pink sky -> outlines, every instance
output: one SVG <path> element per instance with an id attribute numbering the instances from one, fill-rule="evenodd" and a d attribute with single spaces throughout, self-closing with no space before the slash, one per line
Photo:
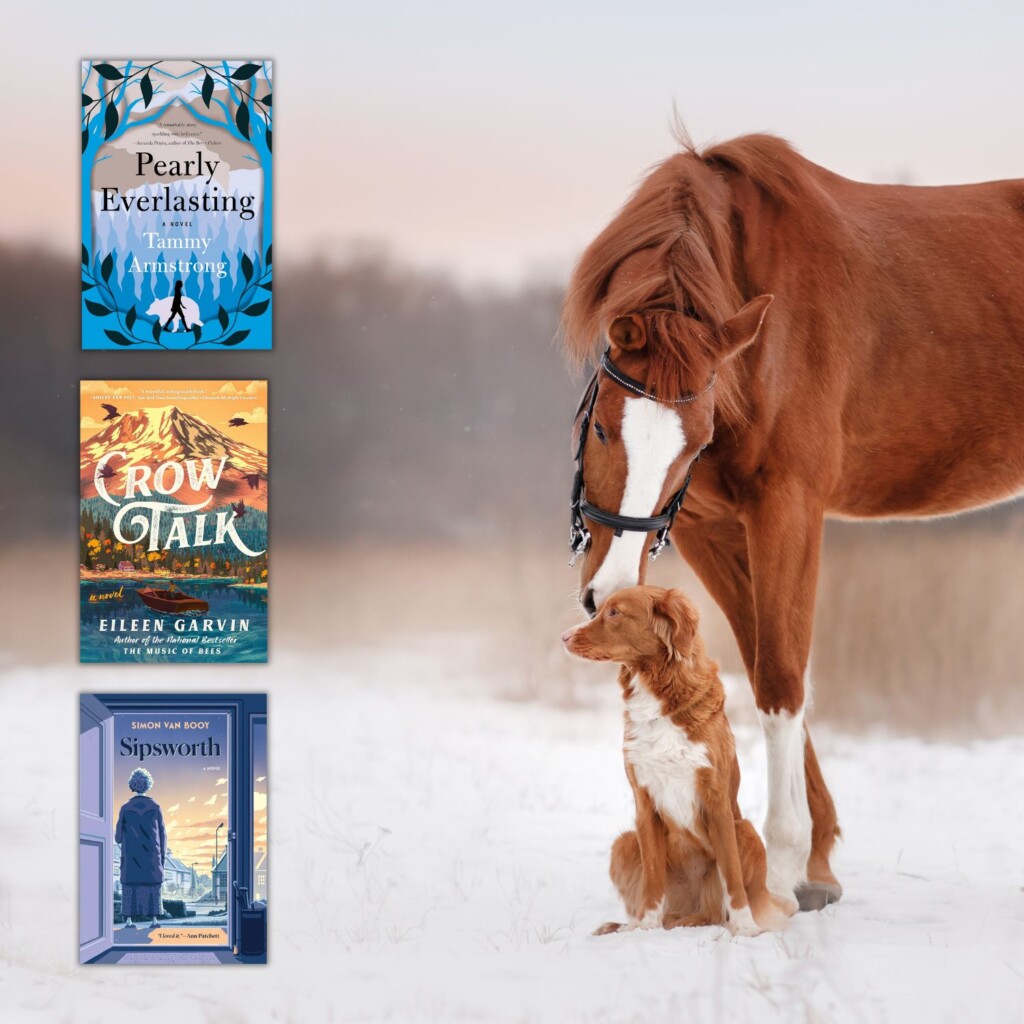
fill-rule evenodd
<path id="1" fill-rule="evenodd" d="M 3 138 L 20 138 L 23 158 L 3 164 L 4 209 L 0 238 L 42 240 L 73 255 L 78 243 L 77 72 L 82 55 L 139 56 L 139 40 L 159 41 L 160 56 L 188 53 L 201 39 L 201 56 L 274 57 L 277 166 L 276 262 L 302 258 L 308 250 L 341 255 L 354 240 L 380 242 L 415 264 L 451 269 L 464 278 L 511 282 L 539 274 L 563 276 L 581 247 L 607 221 L 646 167 L 673 150 L 668 125 L 676 101 L 698 142 L 766 128 L 787 136 L 811 158 L 853 178 L 931 183 L 1024 175 L 1024 138 L 1019 129 L 1018 99 L 1024 92 L 1024 66 L 1016 54 L 1024 13 L 987 0 L 964 7 L 945 2 L 929 4 L 927 17 L 870 1 L 844 14 L 801 2 L 784 9 L 744 1 L 721 9 L 679 2 L 482 5 L 465 2 L 302 5 L 260 2 L 247 5 L 245 19 L 233 8 L 179 1 L 172 19 L 163 7 L 134 6 L 129 17 L 100 18 L 95 8 L 62 1 L 43 8 L 20 8 L 6 62 L 8 96 L 3 105 Z"/>

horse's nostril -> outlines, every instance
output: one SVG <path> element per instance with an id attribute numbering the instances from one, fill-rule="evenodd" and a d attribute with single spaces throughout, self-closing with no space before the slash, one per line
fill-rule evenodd
<path id="1" fill-rule="evenodd" d="M 596 615 L 596 605 L 594 595 L 592 588 L 588 588 L 581 599 L 581 603 L 584 609 L 591 618 Z"/>

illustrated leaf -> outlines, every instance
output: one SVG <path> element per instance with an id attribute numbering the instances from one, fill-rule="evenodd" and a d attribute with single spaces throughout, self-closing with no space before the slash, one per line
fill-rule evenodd
<path id="1" fill-rule="evenodd" d="M 268 267 L 272 265 L 272 244 L 266 249 L 265 260 Z"/>
<path id="2" fill-rule="evenodd" d="M 259 101 L 268 106 L 272 106 L 272 93 L 268 93 Z"/>
<path id="3" fill-rule="evenodd" d="M 123 79 L 123 73 L 115 67 L 106 63 L 97 64 L 95 69 L 101 77 L 109 81 L 117 81 Z"/>
<path id="4" fill-rule="evenodd" d="M 82 106 L 85 107 L 90 105 L 96 101 L 89 95 L 83 92 L 82 95 Z"/>
<path id="5" fill-rule="evenodd" d="M 269 300 L 264 300 L 264 301 L 252 304 L 245 308 L 242 312 L 249 316 L 254 317 L 262 315 L 266 310 L 269 305 Z"/>
<path id="6" fill-rule="evenodd" d="M 194 336 L 196 343 L 200 341 L 202 334 L 202 329 L 200 324 L 194 324 L 192 328 L 192 332 Z"/>
<path id="7" fill-rule="evenodd" d="M 89 142 L 89 133 L 87 129 L 84 129 L 82 133 L 82 151 L 83 153 L 87 150 Z"/>
<path id="8" fill-rule="evenodd" d="M 101 266 L 101 276 L 105 282 L 109 281 L 110 276 L 112 272 L 114 263 L 112 252 L 103 259 Z"/>
<path id="9" fill-rule="evenodd" d="M 265 133 L 266 142 L 268 150 L 272 152 L 272 130 L 268 127 Z"/>
<path id="10" fill-rule="evenodd" d="M 86 247 L 84 243 L 82 245 L 82 266 L 88 265 L 89 259 L 88 249 Z"/>
<path id="11" fill-rule="evenodd" d="M 247 282 L 251 280 L 254 271 L 254 267 L 251 259 L 245 252 L 241 256 L 240 265 L 244 276 Z"/>
<path id="12" fill-rule="evenodd" d="M 93 283 L 82 279 L 81 286 L 81 290 L 83 293 L 95 287 Z"/>
<path id="13" fill-rule="evenodd" d="M 118 331 L 107 329 L 104 332 L 109 339 L 116 344 L 122 346 L 130 346 L 134 343 L 130 339 Z"/>
<path id="14" fill-rule="evenodd" d="M 105 123 L 105 138 L 110 139 L 117 129 L 119 122 L 119 114 L 116 105 L 109 103 L 106 108 L 104 119 Z"/>
<path id="15" fill-rule="evenodd" d="M 237 345 L 243 341 L 250 334 L 250 330 L 241 330 L 235 332 L 222 342 L 220 343 L 224 346 L 232 346 Z"/>
<path id="16" fill-rule="evenodd" d="M 229 325 L 229 318 L 228 313 L 224 310 L 223 306 L 219 306 L 217 316 L 222 329 L 226 331 Z"/>
<path id="17" fill-rule="evenodd" d="M 152 334 L 155 341 L 159 343 L 162 329 L 160 320 L 158 319 L 153 326 L 152 330 Z"/>
<path id="18" fill-rule="evenodd" d="M 214 80 L 207 72 L 202 87 L 201 96 L 206 107 L 209 108 L 214 89 Z"/>
<path id="19" fill-rule="evenodd" d="M 242 104 L 237 107 L 235 117 L 236 125 L 241 135 L 247 140 L 250 138 L 249 131 L 249 125 L 250 117 L 247 105 Z"/>
<path id="20" fill-rule="evenodd" d="M 265 283 L 261 283 L 260 287 L 268 291 L 272 291 L 272 282 Z"/>
<path id="21" fill-rule="evenodd" d="M 140 83 L 141 92 L 144 103 L 144 107 L 148 108 L 153 96 L 153 87 L 148 71 L 143 77 Z"/>
<path id="22" fill-rule="evenodd" d="M 130 331 L 132 330 L 137 318 L 135 307 L 134 306 L 130 308 L 125 317 L 125 326 Z"/>
<path id="23" fill-rule="evenodd" d="M 231 74 L 232 79 L 239 81 L 247 80 L 253 77 L 259 70 L 259 65 L 252 63 L 247 63 L 242 65 Z"/>
<path id="24" fill-rule="evenodd" d="M 90 301 L 91 300 L 85 300 L 86 307 L 94 316 L 103 317 L 109 315 L 113 310 L 102 304 Z"/>

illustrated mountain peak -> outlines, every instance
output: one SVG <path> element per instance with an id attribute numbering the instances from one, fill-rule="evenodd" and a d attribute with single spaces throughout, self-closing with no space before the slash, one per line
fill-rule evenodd
<path id="1" fill-rule="evenodd" d="M 232 438 L 202 418 L 184 411 L 175 404 L 126 411 L 108 426 L 82 443 L 81 460 L 83 472 L 103 455 L 112 450 L 123 450 L 132 462 L 159 463 L 164 461 L 209 458 L 218 459 L 226 457 L 231 467 L 247 474 L 267 473 L 266 455 L 258 449 Z"/>

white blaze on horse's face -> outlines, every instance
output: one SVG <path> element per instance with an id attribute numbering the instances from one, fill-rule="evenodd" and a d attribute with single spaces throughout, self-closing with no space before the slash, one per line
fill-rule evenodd
<path id="1" fill-rule="evenodd" d="M 626 480 L 619 515 L 633 517 L 650 517 L 660 511 L 659 500 L 664 490 L 668 473 L 687 445 L 680 415 L 670 407 L 645 398 L 625 398 L 620 429 L 627 462 Z M 649 542 L 648 534 L 629 531 L 613 537 L 605 557 L 590 583 L 593 605 L 598 608 L 609 595 L 620 589 L 640 583 L 640 563 Z"/>

